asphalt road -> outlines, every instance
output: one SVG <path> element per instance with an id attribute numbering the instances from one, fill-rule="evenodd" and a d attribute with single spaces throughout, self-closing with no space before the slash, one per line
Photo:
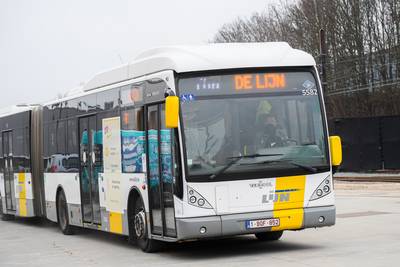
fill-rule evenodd
<path id="1" fill-rule="evenodd" d="M 269 243 L 258 242 L 253 236 L 244 236 L 218 240 L 177 244 L 158 254 L 145 254 L 139 249 L 128 245 L 125 238 L 105 233 L 87 230 L 83 230 L 73 236 L 63 236 L 54 224 L 47 223 L 38 225 L 24 220 L 19 220 L 8 222 L 0 221 L 0 266 L 113 266 L 241 266 L 398 266 L 400 258 L 400 184 L 369 184 L 336 182 L 337 210 L 337 224 L 332 227 L 292 232 L 286 232 L 280 241 Z"/>

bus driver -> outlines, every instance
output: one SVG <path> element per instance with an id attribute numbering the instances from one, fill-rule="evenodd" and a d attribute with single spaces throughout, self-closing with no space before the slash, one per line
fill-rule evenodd
<path id="1" fill-rule="evenodd" d="M 280 147 L 284 146 L 287 136 L 284 130 L 280 125 L 277 120 L 276 116 L 273 114 L 261 114 L 259 120 L 259 128 L 257 142 L 262 145 L 260 146 L 265 148 Z"/>

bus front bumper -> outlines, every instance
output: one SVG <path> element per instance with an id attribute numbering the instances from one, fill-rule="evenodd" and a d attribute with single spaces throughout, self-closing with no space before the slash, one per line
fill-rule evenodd
<path id="1" fill-rule="evenodd" d="M 335 206 L 325 206 L 323 207 L 316 207 L 293 210 L 279 211 L 282 214 L 289 214 L 287 215 L 279 215 L 281 223 L 280 227 L 272 227 L 253 229 L 246 229 L 246 221 L 251 220 L 274 218 L 274 212 L 276 217 L 277 212 L 270 211 L 266 212 L 262 212 L 246 213 L 226 215 L 202 217 L 190 218 L 176 218 L 178 240 L 199 239 L 226 236 L 249 234 L 260 232 L 284 230 L 296 230 L 319 227 L 330 226 L 335 224 L 336 214 Z M 293 223 L 291 220 L 299 222 L 300 217 L 300 223 Z"/>

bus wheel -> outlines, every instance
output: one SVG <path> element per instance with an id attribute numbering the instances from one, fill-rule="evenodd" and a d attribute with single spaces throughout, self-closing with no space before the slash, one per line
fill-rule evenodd
<path id="1" fill-rule="evenodd" d="M 1 220 L 4 221 L 10 221 L 15 219 L 16 218 L 12 215 L 1 213 Z"/>
<path id="2" fill-rule="evenodd" d="M 283 233 L 283 231 L 271 231 L 273 232 L 268 232 L 256 233 L 255 235 L 259 241 L 275 241 L 280 239 Z"/>
<path id="3" fill-rule="evenodd" d="M 43 219 L 40 217 L 30 217 L 25 219 L 27 220 L 27 221 L 33 224 L 41 224 L 43 223 Z"/>
<path id="4" fill-rule="evenodd" d="M 71 225 L 69 223 L 68 213 L 68 209 L 65 195 L 62 189 L 58 194 L 57 199 L 57 216 L 59 228 L 61 229 L 62 233 L 66 235 L 70 235 L 73 234 L 73 230 Z"/>
<path id="5" fill-rule="evenodd" d="M 0 196 L 0 216 L 2 221 L 9 221 L 14 219 L 14 216 L 13 215 L 5 214 L 3 213 L 3 209 L 1 195 Z"/>
<path id="6" fill-rule="evenodd" d="M 163 242 L 148 238 L 148 233 L 149 229 L 147 221 L 143 202 L 142 202 L 141 198 L 138 198 L 135 204 L 134 212 L 134 216 L 131 217 L 130 225 L 132 228 L 131 234 L 133 235 L 137 245 L 145 252 L 149 253 L 156 252 L 160 250 Z"/>

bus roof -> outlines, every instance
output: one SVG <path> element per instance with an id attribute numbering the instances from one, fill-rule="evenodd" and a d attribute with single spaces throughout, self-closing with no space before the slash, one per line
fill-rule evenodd
<path id="1" fill-rule="evenodd" d="M 311 55 L 301 50 L 294 49 L 284 42 L 268 42 L 266 43 L 224 43 L 200 45 L 182 46 L 174 46 L 155 48 L 144 52 L 137 56 L 133 61 L 113 69 L 97 74 L 83 86 L 83 91 L 88 91 L 108 85 L 142 76 L 164 70 L 173 70 L 180 73 L 209 70 L 249 68 L 253 67 L 304 66 L 315 66 L 315 61 Z"/>
<path id="2" fill-rule="evenodd" d="M 16 105 L 10 106 L 3 108 L 0 109 L 0 118 L 5 117 L 23 112 L 31 110 L 38 105 L 31 105 L 23 104 L 21 105 Z"/>

